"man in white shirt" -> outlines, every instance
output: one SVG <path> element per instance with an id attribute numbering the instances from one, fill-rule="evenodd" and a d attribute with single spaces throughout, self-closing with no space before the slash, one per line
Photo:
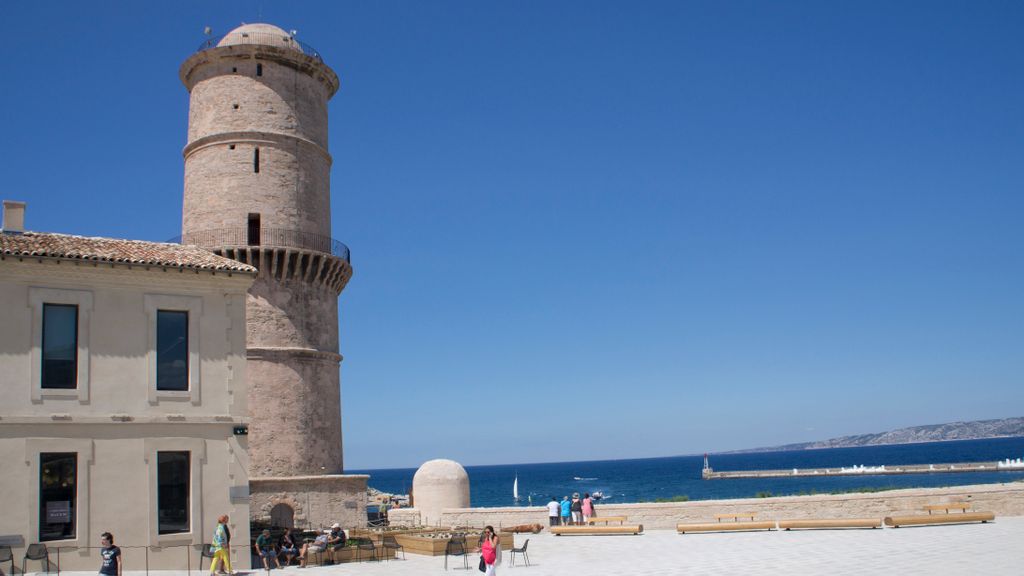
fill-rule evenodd
<path id="1" fill-rule="evenodd" d="M 549 526 L 555 526 L 559 525 L 560 505 L 556 498 L 552 496 L 550 501 L 547 505 L 549 520 Z"/>

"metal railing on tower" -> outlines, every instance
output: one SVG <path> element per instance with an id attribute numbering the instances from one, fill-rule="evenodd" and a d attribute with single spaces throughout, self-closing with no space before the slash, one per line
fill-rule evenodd
<path id="1" fill-rule="evenodd" d="M 172 239 L 168 242 L 186 245 L 193 245 L 206 249 L 250 247 L 283 248 L 295 248 L 320 252 L 330 254 L 351 264 L 351 250 L 343 243 L 328 236 L 298 230 L 277 228 L 261 228 L 256 230 L 257 234 L 247 226 L 241 227 L 212 229 L 190 232 Z"/>

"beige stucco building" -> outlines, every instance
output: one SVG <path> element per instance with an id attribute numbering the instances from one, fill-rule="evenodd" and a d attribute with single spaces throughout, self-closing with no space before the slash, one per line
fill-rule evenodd
<path id="1" fill-rule="evenodd" d="M 0 238 L 0 488 L 0 544 L 11 544 L 19 563 L 27 544 L 44 542 L 56 563 L 56 547 L 78 547 L 61 551 L 61 570 L 97 570 L 97 547 L 100 533 L 110 530 L 125 553 L 125 571 L 149 568 L 184 569 L 189 561 L 195 568 L 201 543 L 210 542 L 218 515 L 230 514 L 234 544 L 247 545 L 249 540 L 245 305 L 246 293 L 257 272 L 253 267 L 193 247 L 170 244 L 21 232 L 24 206 L 5 202 L 5 223 Z M 248 567 L 248 553 L 238 555 L 239 565 Z"/>

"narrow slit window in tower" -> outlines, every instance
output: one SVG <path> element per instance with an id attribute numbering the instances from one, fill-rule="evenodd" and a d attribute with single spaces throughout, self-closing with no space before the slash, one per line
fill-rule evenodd
<path id="1" fill-rule="evenodd" d="M 260 151 L 258 147 L 254 149 L 254 156 L 253 163 L 254 173 L 260 173 Z"/>
<path id="2" fill-rule="evenodd" d="M 259 246 L 260 244 L 261 232 L 260 213 L 248 213 L 248 223 L 247 244 L 250 246 Z"/>
<path id="3" fill-rule="evenodd" d="M 262 64 L 257 64 L 256 69 L 256 75 L 258 76 L 262 76 L 263 74 L 263 69 Z"/>

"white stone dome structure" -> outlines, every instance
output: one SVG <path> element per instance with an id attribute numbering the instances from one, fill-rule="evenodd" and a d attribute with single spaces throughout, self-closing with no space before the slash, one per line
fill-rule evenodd
<path id="1" fill-rule="evenodd" d="M 470 487 L 468 474 L 459 463 L 448 459 L 435 459 L 423 463 L 414 475 L 412 494 L 414 507 L 420 512 L 421 522 L 425 525 L 435 525 L 440 523 L 442 510 L 450 508 L 468 508 L 470 504 Z"/>
<path id="2" fill-rule="evenodd" d="M 234 29 L 226 35 L 217 43 L 217 47 L 247 44 L 255 44 L 288 48 L 300 52 L 304 51 L 289 33 L 275 25 L 263 23 L 254 23 L 252 24 L 244 24 Z"/>

